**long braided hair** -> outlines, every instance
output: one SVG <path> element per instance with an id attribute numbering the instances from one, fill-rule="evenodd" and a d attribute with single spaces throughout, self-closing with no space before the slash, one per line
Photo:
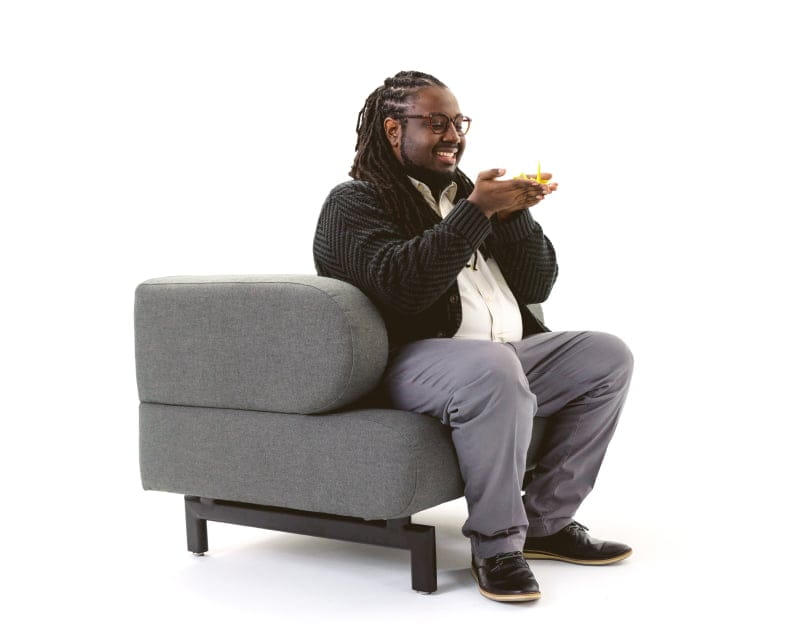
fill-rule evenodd
<path id="1" fill-rule="evenodd" d="M 428 87 L 447 88 L 445 84 L 432 75 L 416 71 L 400 71 L 370 94 L 358 116 L 356 128 L 357 136 L 356 155 L 349 174 L 352 178 L 368 181 L 374 185 L 384 205 L 416 230 L 425 228 L 436 221 L 415 221 L 420 225 L 413 225 L 412 220 L 416 218 L 408 210 L 416 206 L 420 209 L 419 215 L 424 216 L 424 210 L 428 210 L 427 218 L 434 219 L 435 215 L 407 177 L 404 168 L 395 155 L 385 135 L 384 121 L 387 117 L 398 118 L 406 113 L 408 102 L 419 90 Z M 454 179 L 458 185 L 458 199 L 469 195 L 474 185 L 465 174 L 456 168 Z M 401 118 L 402 125 L 406 126 L 408 119 Z"/>

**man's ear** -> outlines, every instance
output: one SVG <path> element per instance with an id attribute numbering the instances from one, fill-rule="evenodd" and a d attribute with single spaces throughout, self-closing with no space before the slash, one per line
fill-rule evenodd
<path id="1" fill-rule="evenodd" d="M 393 148 L 397 149 L 399 146 L 401 138 L 401 123 L 393 118 L 389 117 L 384 120 L 385 136 Z"/>

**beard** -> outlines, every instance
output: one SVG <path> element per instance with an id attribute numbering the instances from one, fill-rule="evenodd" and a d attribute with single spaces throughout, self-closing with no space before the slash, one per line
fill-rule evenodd
<path id="1" fill-rule="evenodd" d="M 403 163 L 406 174 L 424 183 L 433 191 L 441 191 L 455 179 L 455 172 L 436 171 L 414 163 L 410 158 L 407 151 L 405 142 L 403 142 L 401 153 Z"/>

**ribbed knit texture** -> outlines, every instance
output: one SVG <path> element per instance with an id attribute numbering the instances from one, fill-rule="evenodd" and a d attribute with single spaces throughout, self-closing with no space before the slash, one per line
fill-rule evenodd
<path id="1" fill-rule="evenodd" d="M 384 318 L 392 348 L 417 339 L 453 336 L 459 327 L 462 314 L 456 278 L 474 252 L 480 247 L 494 257 L 520 306 L 524 336 L 549 330 L 529 312 L 525 305 L 542 302 L 548 297 L 558 272 L 554 248 L 528 210 L 518 211 L 501 224 L 496 218 L 487 219 L 478 207 L 461 196 L 453 209 L 443 220 L 427 205 L 414 188 L 414 195 L 404 201 L 405 212 L 397 213 L 383 207 L 372 184 L 362 181 L 349 181 L 334 187 L 324 203 L 316 230 L 313 247 L 316 270 L 319 275 L 344 280 L 358 287 L 374 302 Z"/>

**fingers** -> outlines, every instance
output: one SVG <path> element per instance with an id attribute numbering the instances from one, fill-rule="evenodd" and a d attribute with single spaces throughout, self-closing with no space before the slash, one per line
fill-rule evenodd
<path id="1" fill-rule="evenodd" d="M 475 188 L 469 199 L 483 208 L 488 217 L 492 210 L 499 212 L 503 211 L 507 213 L 534 206 L 557 188 L 557 183 L 541 183 L 537 181 L 535 176 L 530 178 L 524 176 L 520 178 L 496 179 L 505 173 L 505 169 L 490 169 L 479 173 Z M 550 173 L 542 173 L 542 176 L 551 177 Z"/>
<path id="2" fill-rule="evenodd" d="M 543 183 L 539 185 L 543 195 L 549 194 L 558 189 L 558 184 L 554 182 L 549 184 Z"/>
<path id="3" fill-rule="evenodd" d="M 555 182 L 550 184 L 539 184 L 523 193 L 523 202 L 527 208 L 535 205 L 541 201 L 548 195 L 555 191 L 559 187 Z"/>
<path id="4" fill-rule="evenodd" d="M 514 194 L 510 201 L 503 209 L 507 212 L 514 212 L 518 210 L 535 206 L 556 188 L 554 184 L 538 184 L 533 179 L 530 186 L 526 186 L 523 179 L 523 185 L 518 187 L 512 194 Z"/>
<path id="5" fill-rule="evenodd" d="M 541 188 L 541 184 L 536 181 L 536 179 L 513 179 L 502 182 L 504 184 L 509 184 L 511 189 L 518 190 L 536 191 Z"/>
<path id="6" fill-rule="evenodd" d="M 532 206 L 539 202 L 548 192 L 548 186 L 539 183 L 534 179 L 517 179 L 509 182 L 513 191 L 515 205 L 519 207 L 527 207 Z"/>
<path id="7" fill-rule="evenodd" d="M 543 193 L 543 184 L 540 184 L 533 179 L 509 179 L 503 180 L 490 181 L 487 185 L 491 191 L 499 191 L 499 194 L 509 195 L 513 195 L 517 198 L 532 196 Z"/>
<path id="8" fill-rule="evenodd" d="M 499 168 L 490 169 L 480 172 L 478 176 L 478 181 L 493 180 L 502 175 L 505 174 L 505 169 Z"/>
<path id="9" fill-rule="evenodd" d="M 557 182 L 547 183 L 539 183 L 534 179 L 518 179 L 509 181 L 513 184 L 512 188 L 518 190 L 523 190 L 533 195 L 539 194 L 545 196 L 557 190 L 558 186 Z"/>
<path id="10" fill-rule="evenodd" d="M 542 200 L 546 194 L 539 185 L 528 190 L 521 192 L 515 201 L 515 206 L 522 208 L 534 206 Z"/>

